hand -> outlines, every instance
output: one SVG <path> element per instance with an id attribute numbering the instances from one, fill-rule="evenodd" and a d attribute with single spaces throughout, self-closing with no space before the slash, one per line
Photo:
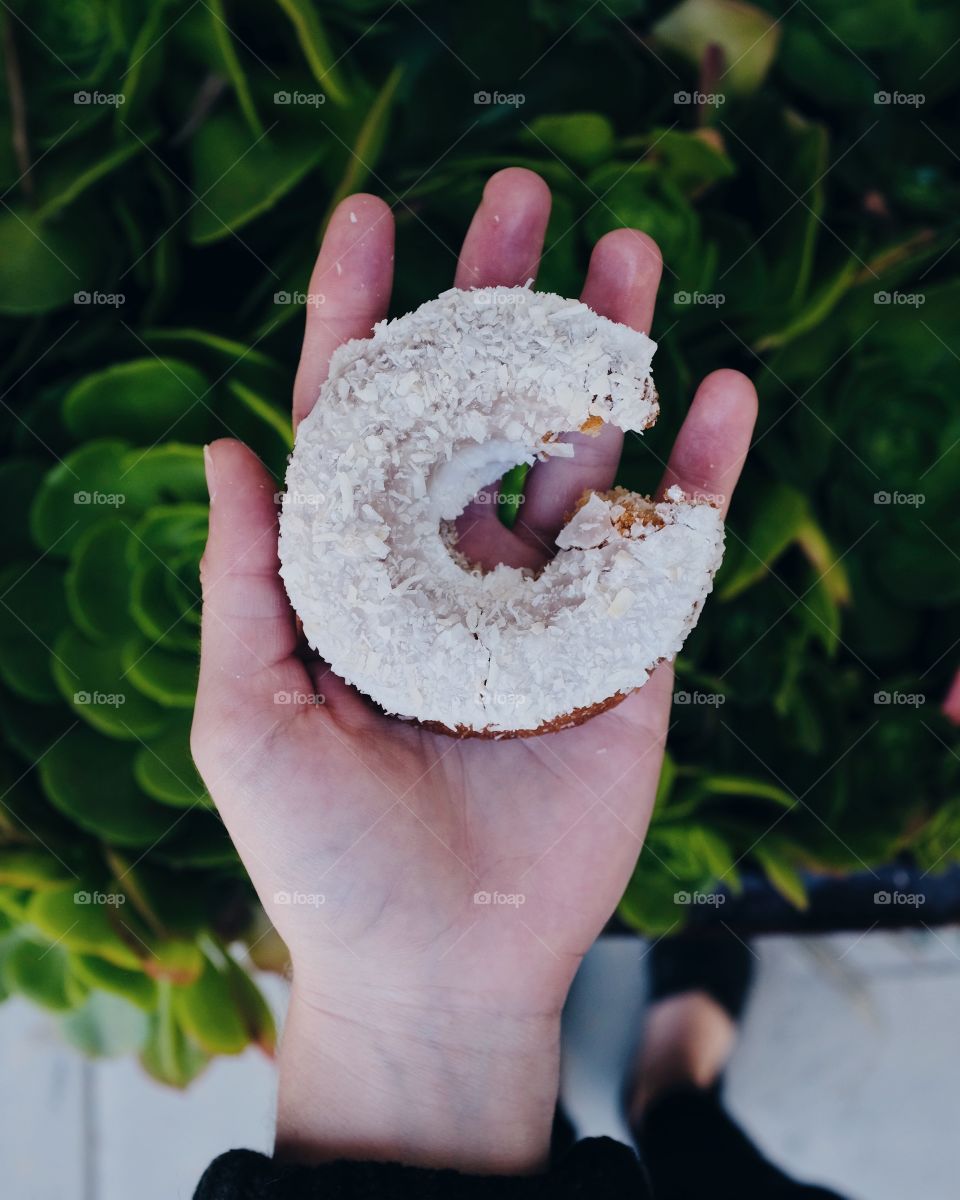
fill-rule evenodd
<path id="1" fill-rule="evenodd" d="M 642 847 L 660 770 L 672 690 L 671 667 L 659 667 L 644 688 L 577 729 L 523 740 L 456 740 L 382 715 L 320 662 L 301 653 L 295 619 L 278 576 L 275 483 L 254 455 L 238 442 L 220 441 L 209 447 L 210 535 L 202 567 L 204 606 L 201 673 L 193 736 L 193 755 L 268 913 L 291 951 L 294 984 L 281 1064 L 279 1145 L 302 1158 L 388 1158 L 490 1171 L 534 1170 L 545 1160 L 557 1087 L 559 1014 L 577 965 L 615 908 Z M 345 339 L 366 336 L 387 311 L 392 277 L 394 224 L 387 205 L 371 195 L 345 199 L 332 218 L 309 286 L 325 303 L 307 308 L 305 341 L 294 393 L 294 420 L 302 420 L 318 396 L 332 351 Z M 460 520 L 461 549 L 476 561 L 538 565 L 549 557 L 556 532 L 584 488 L 608 489 L 615 474 L 623 435 L 608 426 L 596 438 L 575 434 L 576 458 L 537 465 L 528 479 L 521 523 L 508 533 L 489 504 L 473 505 Z M 491 177 L 463 245 L 455 280 L 458 286 L 519 285 L 536 274 L 550 206 L 549 189 L 536 174 L 512 167 Z M 755 417 L 756 396 L 746 377 L 724 369 L 703 380 L 677 439 L 662 485 L 729 497 L 742 467 Z M 596 312 L 649 331 L 662 263 L 656 246 L 644 234 L 622 228 L 603 237 L 594 249 L 581 298 Z M 323 695 L 323 703 L 277 703 L 290 696 Z M 477 903 L 476 892 L 512 897 L 507 903 Z"/>

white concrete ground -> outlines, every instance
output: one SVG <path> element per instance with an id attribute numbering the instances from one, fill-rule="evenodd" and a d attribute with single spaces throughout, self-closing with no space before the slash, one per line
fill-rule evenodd
<path id="1" fill-rule="evenodd" d="M 744 1036 L 729 1074 L 729 1101 L 736 1115 L 774 1159 L 806 1179 L 830 1184 L 854 1200 L 956 1200 L 960 1175 L 958 1115 L 960 931 L 764 939 L 757 944 L 760 961 L 758 984 L 746 1018 Z M 219 1151 L 236 1146 L 270 1148 L 274 1079 L 271 1065 L 256 1052 L 219 1062 L 183 1095 L 152 1084 L 131 1061 L 87 1063 L 61 1045 L 45 1016 L 15 1000 L 0 1007 L 0 1195 L 14 1200 L 188 1200 L 204 1167 Z M 564 1083 L 568 1106 L 584 1132 L 625 1136 L 616 1106 L 620 1070 L 638 1026 L 643 944 L 615 937 L 597 945 L 577 982 L 566 1025 Z M 282 1007 L 281 988 L 272 989 Z"/>

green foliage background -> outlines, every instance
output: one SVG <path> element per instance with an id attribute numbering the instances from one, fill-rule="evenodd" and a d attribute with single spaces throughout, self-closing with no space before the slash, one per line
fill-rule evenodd
<path id="1" fill-rule="evenodd" d="M 4 8 L 4 84 L 0 101 L 0 403 L 3 570 L 1 588 L 0 982 L 57 1013 L 69 1038 L 90 1053 L 136 1051 L 157 1077 L 183 1085 L 214 1055 L 274 1040 L 269 1015 L 246 971 L 251 961 L 282 969 L 283 957 L 189 758 L 188 734 L 197 663 L 198 564 L 207 525 L 200 445 L 224 433 L 247 439 L 280 478 L 290 443 L 288 404 L 309 271 L 329 208 L 351 190 L 372 189 L 391 201 L 399 224 L 397 313 L 450 286 L 456 250 L 488 174 L 508 164 L 527 164 L 548 179 L 556 197 L 539 287 L 575 296 L 594 240 L 620 224 L 643 228 L 659 241 L 668 267 L 654 332 L 663 417 L 649 436 L 629 440 L 620 481 L 650 490 L 699 376 L 717 365 L 737 365 L 757 379 L 762 413 L 714 597 L 680 661 L 671 751 L 649 840 L 621 912 L 641 930 L 663 931 L 679 921 L 674 891 L 736 886 L 747 864 L 802 906 L 804 870 L 853 871 L 906 854 L 937 870 L 960 857 L 957 732 L 937 710 L 955 669 L 960 570 L 960 414 L 957 79 L 960 8 L 921 0 L 802 0 L 798 3 L 493 0 L 480 9 L 430 0 L 266 0 L 244 5 L 226 0 L 17 0 Z M 923 496 L 923 504 L 876 503 L 875 493 Z M 495 91 L 516 102 L 476 102 Z"/>

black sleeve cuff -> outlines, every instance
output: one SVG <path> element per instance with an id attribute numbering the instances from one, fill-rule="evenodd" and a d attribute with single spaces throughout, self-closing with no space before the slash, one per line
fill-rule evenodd
<path id="1" fill-rule="evenodd" d="M 205 1171 L 193 1200 L 592 1200 L 598 1196 L 606 1200 L 649 1200 L 650 1194 L 643 1171 L 633 1150 L 607 1137 L 579 1141 L 543 1175 L 521 1177 L 465 1175 L 452 1170 L 435 1170 L 390 1163 L 366 1163 L 338 1161 L 316 1167 L 282 1163 L 250 1150 L 233 1150 L 218 1157 Z"/>

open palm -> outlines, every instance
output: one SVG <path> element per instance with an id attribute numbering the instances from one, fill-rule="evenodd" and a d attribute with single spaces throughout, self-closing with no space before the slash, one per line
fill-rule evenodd
<path id="1" fill-rule="evenodd" d="M 462 995 L 508 1017 L 559 1009 L 578 962 L 613 910 L 641 849 L 659 774 L 671 700 L 671 668 L 662 665 L 644 688 L 582 726 L 534 738 L 457 740 L 381 714 L 304 650 L 278 573 L 275 483 L 249 449 L 223 440 L 209 448 L 210 537 L 202 568 L 204 605 L 201 676 L 193 735 L 193 754 L 269 915 L 288 944 L 299 984 L 323 996 L 333 978 L 359 992 L 374 985 L 404 994 Z M 304 347 L 294 395 L 294 421 L 302 420 L 318 396 L 332 350 L 345 339 L 366 336 L 387 310 L 392 279 L 393 220 L 385 203 L 365 194 L 345 199 L 331 220 L 311 282 Z M 608 489 L 619 459 L 622 436 L 609 426 L 596 437 L 576 436 L 576 458 L 537 465 L 528 479 L 520 523 L 507 532 L 490 503 L 475 503 L 460 519 L 460 548 L 475 562 L 541 565 L 552 552 L 554 537 L 584 488 Z M 534 173 L 512 167 L 491 177 L 463 246 L 455 281 L 461 287 L 522 284 L 535 275 L 550 206 L 549 190 Z M 664 484 L 730 498 L 754 423 L 756 399 L 750 382 L 733 371 L 717 371 L 701 383 L 666 468 Z M 624 229 L 608 234 L 595 246 L 581 298 L 596 312 L 638 329 L 649 330 L 662 265 L 656 246 L 642 233 Z"/>

